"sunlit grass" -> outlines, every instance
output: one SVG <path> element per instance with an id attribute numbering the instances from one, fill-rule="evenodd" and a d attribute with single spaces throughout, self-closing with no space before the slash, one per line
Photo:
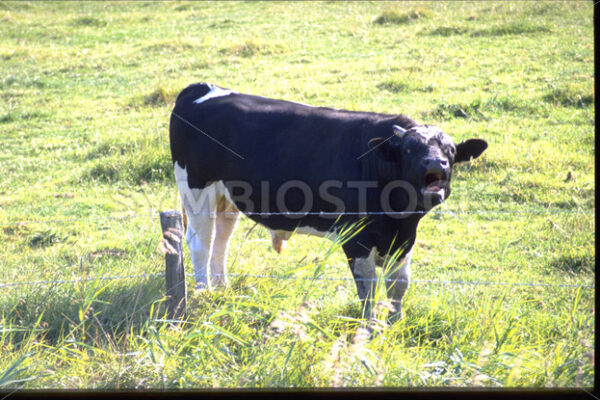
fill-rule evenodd
<path id="1" fill-rule="evenodd" d="M 51 281 L 44 285 L 0 286 L 0 389 L 284 387 L 591 387 L 594 382 L 594 284 L 595 250 L 594 113 L 592 15 L 590 2 L 229 3 L 1 2 L 0 7 L 0 134 L 3 150 L 0 154 L 0 268 L 3 272 L 0 284 Z M 269 232 L 243 218 L 233 238 L 229 262 L 230 287 L 211 292 L 195 292 L 188 252 L 183 257 L 188 270 L 189 317 L 177 326 L 165 321 L 163 265 L 163 256 L 156 251 L 161 237 L 157 211 L 179 208 L 168 147 L 168 117 L 177 93 L 189 83 L 207 81 L 239 91 L 329 107 L 407 114 L 422 123 L 437 124 L 457 141 L 480 136 L 490 144 L 482 159 L 456 169 L 451 199 L 422 220 L 413 256 L 413 281 L 404 301 L 405 318 L 392 326 L 378 325 L 372 341 L 365 334 L 354 283 L 338 243 L 296 234 L 282 256 L 271 250 Z M 382 321 L 388 311 L 382 295 L 375 312 Z M 129 279 L 101 280 L 101 276 L 137 276 Z M 573 286 L 526 286 L 523 282 Z"/>

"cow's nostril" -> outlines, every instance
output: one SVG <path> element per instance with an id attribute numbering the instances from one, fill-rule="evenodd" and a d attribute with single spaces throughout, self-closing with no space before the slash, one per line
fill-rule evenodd
<path id="1" fill-rule="evenodd" d="M 446 160 L 441 160 L 440 163 L 442 167 L 447 167 L 448 165 L 448 161 Z"/>

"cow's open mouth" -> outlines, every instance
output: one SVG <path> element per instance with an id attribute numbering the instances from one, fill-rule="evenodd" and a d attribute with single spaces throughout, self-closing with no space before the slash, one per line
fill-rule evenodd
<path id="1" fill-rule="evenodd" d="M 440 173 L 429 173 L 425 175 L 423 187 L 421 189 L 421 194 L 433 197 L 437 197 L 440 203 L 444 198 L 445 191 L 443 187 L 443 175 Z"/>

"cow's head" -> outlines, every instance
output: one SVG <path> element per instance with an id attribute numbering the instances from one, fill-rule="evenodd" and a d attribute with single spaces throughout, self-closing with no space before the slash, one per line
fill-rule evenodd
<path id="1" fill-rule="evenodd" d="M 437 127 L 428 125 L 416 126 L 407 130 L 395 124 L 388 138 L 374 138 L 369 142 L 369 146 L 374 149 L 380 158 L 392 165 L 393 175 L 386 179 L 401 180 L 408 183 L 415 189 L 417 206 L 426 211 L 439 204 L 450 196 L 450 183 L 453 165 L 462 162 L 467 162 L 481 155 L 487 147 L 487 143 L 480 139 L 470 139 L 455 145 L 452 139 Z"/>

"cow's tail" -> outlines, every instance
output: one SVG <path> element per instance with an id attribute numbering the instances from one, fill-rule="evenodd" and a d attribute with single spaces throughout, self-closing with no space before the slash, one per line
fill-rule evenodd
<path id="1" fill-rule="evenodd" d="M 184 236 L 187 232 L 188 221 L 187 216 L 184 206 L 182 202 L 182 217 L 183 231 Z"/>

